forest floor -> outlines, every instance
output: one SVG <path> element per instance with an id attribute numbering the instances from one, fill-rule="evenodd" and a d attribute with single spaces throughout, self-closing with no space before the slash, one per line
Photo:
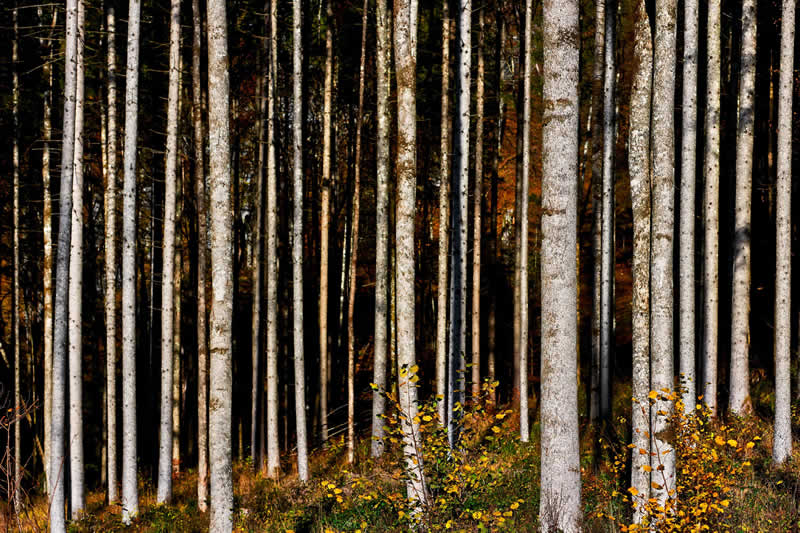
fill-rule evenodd
<path id="1" fill-rule="evenodd" d="M 672 435 L 678 464 L 677 503 L 666 512 L 650 499 L 645 513 L 656 531 L 800 531 L 800 447 L 796 440 L 794 460 L 779 469 L 771 464 L 771 422 L 759 417 L 724 422 L 678 415 L 681 429 Z M 380 460 L 369 459 L 369 437 L 360 438 L 355 465 L 347 465 L 344 441 L 338 438 L 311 455 L 312 482 L 300 484 L 295 472 L 288 472 L 277 482 L 254 472 L 250 460 L 234 463 L 234 522 L 236 531 L 271 532 L 408 531 L 416 518 L 404 496 L 405 479 L 396 420 L 387 419 L 388 434 L 387 451 Z M 427 484 L 431 497 L 428 510 L 420 517 L 424 531 L 537 531 L 538 525 L 540 459 L 538 420 L 533 424 L 530 443 L 519 442 L 516 420 L 510 409 L 491 407 L 484 409 L 467 409 L 461 448 L 452 454 L 448 452 L 446 432 L 439 428 L 433 405 L 422 408 L 420 418 Z M 630 470 L 630 428 L 625 416 L 606 423 L 581 427 L 581 466 L 585 531 L 634 531 L 637 526 L 631 525 L 633 490 L 629 488 Z M 197 510 L 196 471 L 187 470 L 175 475 L 173 504 L 155 505 L 155 486 L 149 481 L 139 483 L 140 514 L 130 526 L 121 525 L 118 505 L 106 506 L 103 491 L 89 494 L 85 517 L 71 524 L 69 531 L 186 532 L 208 530 L 208 514 Z M 42 497 L 23 513 L 20 530 L 46 531 L 47 501 Z M 615 412 L 625 412 L 625 390 L 618 391 Z M 800 425 L 795 409 L 795 430 Z M 284 457 L 284 466 L 295 458 Z"/>

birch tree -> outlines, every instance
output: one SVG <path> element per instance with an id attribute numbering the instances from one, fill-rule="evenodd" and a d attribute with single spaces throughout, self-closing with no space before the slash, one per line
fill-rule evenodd
<path id="1" fill-rule="evenodd" d="M 400 373 L 398 388 L 399 405 L 403 415 L 400 423 L 403 434 L 403 449 L 408 477 L 407 495 L 416 511 L 427 504 L 427 490 L 425 484 L 421 451 L 417 447 L 419 431 L 417 397 L 417 389 L 411 378 L 416 365 L 415 342 L 415 297 L 414 292 L 415 266 L 414 226 L 416 198 L 416 77 L 418 4 L 416 0 L 396 0 L 394 4 L 394 50 L 397 91 L 397 158 L 396 165 L 397 187 L 396 222 L 396 278 L 397 362 Z"/>
<path id="2" fill-rule="evenodd" d="M 634 231 L 633 242 L 632 380 L 632 445 L 631 486 L 639 491 L 635 497 L 634 522 L 640 523 L 650 491 L 650 476 L 646 471 L 650 463 L 649 412 L 650 362 L 649 344 L 650 332 L 650 218 L 651 214 L 650 181 L 650 135 L 652 80 L 652 40 L 645 0 L 640 0 L 636 3 L 634 35 L 634 62 L 635 68 L 631 98 L 629 146 L 629 164 Z"/>
<path id="3" fill-rule="evenodd" d="M 749 325 L 750 303 L 750 257 L 752 180 L 755 108 L 756 41 L 757 29 L 755 0 L 745 0 L 742 5 L 742 40 L 740 72 L 738 122 L 737 127 L 735 214 L 732 296 L 730 384 L 729 408 L 732 413 L 743 415 L 751 410 L 749 387 L 749 366 L 750 330 Z"/>
<path id="4" fill-rule="evenodd" d="M 577 371 L 577 290 L 576 247 L 577 199 L 579 43 L 579 2 L 575 0 L 544 0 L 543 21 L 544 47 L 543 97 L 544 101 L 543 136 L 541 289 L 542 324 L 541 439 L 541 485 L 540 518 L 543 531 L 560 530 L 567 532 L 579 531 L 581 521 Z"/>
<path id="5" fill-rule="evenodd" d="M 685 408 L 687 413 L 694 411 L 696 394 L 695 349 L 696 336 L 695 315 L 695 213 L 697 138 L 697 89 L 699 9 L 697 0 L 684 0 L 684 35 L 682 109 L 681 168 L 679 227 L 678 243 L 679 247 L 679 365 Z"/>
<path id="6" fill-rule="evenodd" d="M 210 480 L 210 532 L 233 531 L 233 487 L 231 453 L 232 376 L 233 260 L 231 252 L 233 217 L 231 197 L 229 82 L 228 64 L 226 0 L 209 0 L 207 7 L 208 35 L 209 129 L 209 186 L 212 306 L 209 325 L 210 369 L 209 438 Z"/>
<path id="7" fill-rule="evenodd" d="M 20 271 L 19 218 L 20 204 L 19 191 L 20 187 L 19 178 L 20 171 L 19 146 L 19 88 L 18 59 L 19 30 L 18 21 L 18 7 L 15 3 L 12 13 L 13 36 L 12 47 L 12 166 L 13 207 L 12 208 L 13 246 L 12 317 L 12 331 L 14 347 L 13 361 L 14 383 L 14 410 L 16 414 L 20 412 L 22 402 L 21 389 L 21 361 L 19 316 L 22 303 L 20 285 Z M 14 424 L 13 484 L 15 488 L 13 499 L 16 513 L 20 511 L 21 456 L 21 428 L 19 421 Z"/>
<path id="8" fill-rule="evenodd" d="M 655 15 L 651 148 L 652 167 L 651 172 L 652 199 L 651 228 L 651 297 L 650 338 L 651 368 L 651 391 L 672 390 L 674 377 L 673 358 L 673 254 L 674 206 L 674 104 L 676 51 L 676 0 L 657 0 Z M 654 495 L 662 507 L 675 483 L 675 464 L 671 446 L 664 432 L 674 405 L 662 395 L 651 409 L 651 447 L 656 456 L 651 456 L 651 481 L 658 484 L 662 489 L 654 489 Z"/>
<path id="9" fill-rule="evenodd" d="M 778 102 L 777 180 L 776 201 L 776 269 L 775 294 L 775 413 L 772 457 L 774 463 L 781 464 L 791 457 L 792 447 L 791 416 L 790 408 L 791 400 L 790 390 L 791 374 L 790 368 L 791 354 L 791 198 L 792 172 L 791 166 L 792 146 L 792 109 L 795 19 L 796 4 L 795 0 L 783 0 L 782 5 Z"/>
<path id="10" fill-rule="evenodd" d="M 303 294 L 303 252 L 304 248 L 303 237 L 303 146 L 302 67 L 303 48 L 302 41 L 302 0 L 293 0 L 293 74 L 292 78 L 293 98 L 293 118 L 292 122 L 293 144 L 292 257 L 293 328 L 296 420 L 298 473 L 301 482 L 307 482 L 309 478 L 306 425 L 304 361 Z"/>
<path id="11" fill-rule="evenodd" d="M 705 121 L 705 137 L 704 171 L 705 177 L 704 200 L 705 241 L 704 250 L 704 335 L 703 351 L 704 387 L 703 400 L 715 416 L 717 411 L 717 383 L 718 333 L 719 323 L 718 319 L 719 247 L 719 170 L 721 65 L 721 0 L 709 0 L 708 8 L 707 75 L 708 79 Z"/>
<path id="12" fill-rule="evenodd" d="M 371 457 L 375 458 L 380 457 L 384 450 L 384 423 L 385 399 L 382 393 L 387 386 L 387 355 L 388 341 L 387 337 L 389 254 L 388 248 L 389 218 L 389 127 L 390 56 L 391 52 L 390 35 L 390 19 L 386 0 L 377 0 L 376 10 L 377 26 L 376 50 L 377 90 L 377 143 L 376 148 L 377 170 L 376 215 L 376 272 L 375 295 L 374 370 L 373 382 L 378 390 L 373 392 Z M 437 358 L 437 394 L 441 394 L 438 388 L 438 377 L 440 372 Z M 440 413 L 445 404 L 439 400 Z"/>
<path id="13" fill-rule="evenodd" d="M 178 113 L 180 65 L 180 0 L 170 0 L 169 75 L 167 114 L 167 134 L 165 172 L 164 223 L 162 257 L 162 289 L 161 300 L 162 304 L 161 347 L 161 393 L 157 503 L 168 503 L 172 497 L 172 470 L 173 448 L 172 428 L 173 424 L 173 396 L 174 323 L 175 235 L 176 225 Z"/>
<path id="14" fill-rule="evenodd" d="M 84 28 L 85 12 L 84 4 L 81 0 L 78 5 L 76 68 L 76 91 L 72 194 L 72 210 L 70 220 L 72 224 L 69 271 L 69 303 L 68 307 L 69 327 L 68 335 L 69 353 L 68 367 L 69 377 L 69 442 L 70 458 L 69 462 L 71 495 L 69 500 L 72 520 L 78 519 L 85 506 L 83 451 L 83 422 L 82 384 L 83 378 L 82 361 L 82 292 L 83 246 L 83 164 L 84 142 L 84 64 L 85 32 Z"/>

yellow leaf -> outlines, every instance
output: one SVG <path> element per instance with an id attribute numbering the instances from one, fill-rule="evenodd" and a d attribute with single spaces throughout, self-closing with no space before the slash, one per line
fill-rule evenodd
<path id="1" fill-rule="evenodd" d="M 638 488 L 637 490 L 635 487 L 630 487 L 628 490 L 628 492 L 635 496 L 639 494 Z"/>
<path id="2" fill-rule="evenodd" d="M 727 441 L 727 444 L 731 447 L 737 447 L 738 444 L 736 440 L 732 439 L 731 439 Z"/>
<path id="3" fill-rule="evenodd" d="M 746 448 L 748 449 L 752 449 L 755 445 L 755 443 L 751 441 L 746 444 Z"/>
<path id="4" fill-rule="evenodd" d="M 643 465 L 642 468 L 642 470 L 646 472 L 650 472 L 652 471 L 652 467 L 649 465 Z"/>
<path id="5" fill-rule="evenodd" d="M 721 436 L 717 435 L 714 440 L 717 445 L 722 446 L 725 444 L 725 441 Z"/>
<path id="6" fill-rule="evenodd" d="M 502 431 L 496 426 L 492 426 L 491 430 L 495 433 L 499 433 Z"/>
<path id="7" fill-rule="evenodd" d="M 726 499 L 727 500 L 723 500 L 720 502 L 724 507 L 728 507 L 730 505 L 730 501 Z"/>
<path id="8" fill-rule="evenodd" d="M 423 421 L 428 422 L 432 421 L 432 417 L 428 415 L 424 415 L 422 418 Z"/>
<path id="9" fill-rule="evenodd" d="M 517 502 L 515 502 L 510 505 L 510 509 L 515 510 L 519 508 L 519 503 Z"/>
<path id="10" fill-rule="evenodd" d="M 654 400 L 657 398 L 658 394 L 655 390 L 651 390 L 648 395 L 649 398 Z"/>
<path id="11" fill-rule="evenodd" d="M 445 525 L 445 529 L 451 529 L 452 527 L 452 520 L 448 520 Z"/>

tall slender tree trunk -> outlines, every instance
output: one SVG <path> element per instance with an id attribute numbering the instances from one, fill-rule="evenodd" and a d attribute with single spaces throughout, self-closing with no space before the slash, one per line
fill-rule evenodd
<path id="1" fill-rule="evenodd" d="M 122 460 L 122 521 L 127 524 L 138 514 L 136 406 L 136 259 L 136 186 L 137 166 L 139 41 L 141 0 L 129 0 L 125 109 L 124 175 L 123 179 L 122 308 L 123 447 Z"/>
<path id="2" fill-rule="evenodd" d="M 278 314 L 278 202 L 276 138 L 277 60 L 278 43 L 277 34 L 277 0 L 270 0 L 269 62 L 267 86 L 267 248 L 266 252 L 267 270 L 266 286 L 267 290 L 266 304 L 267 308 L 266 366 L 267 380 L 267 474 L 274 479 L 279 475 L 278 404 L 278 346 L 277 342 Z"/>
<path id="3" fill-rule="evenodd" d="M 528 400 L 528 337 L 529 331 L 528 302 L 528 206 L 530 159 L 531 78 L 532 74 L 532 0 L 527 0 L 525 7 L 524 67 L 522 89 L 523 108 L 522 115 L 523 144 L 519 210 L 518 212 L 520 236 L 519 245 L 519 260 L 517 265 L 519 281 L 519 343 L 516 348 L 519 368 L 519 381 L 517 385 L 519 390 L 520 424 L 520 435 L 522 442 L 528 442 L 530 435 Z"/>
<path id="4" fill-rule="evenodd" d="M 608 420 L 611 416 L 611 357 L 613 341 L 613 329 L 614 307 L 613 295 L 615 254 L 614 249 L 614 197 L 615 135 L 616 119 L 615 115 L 616 97 L 615 41 L 616 5 L 615 0 L 606 0 L 608 11 L 604 16 L 605 28 L 604 62 L 603 135 L 602 191 L 602 232 L 601 289 L 600 342 L 600 419 Z"/>
<path id="5" fill-rule="evenodd" d="M 705 229 L 704 252 L 704 307 L 703 311 L 704 327 L 703 361 L 704 401 L 714 416 L 717 412 L 717 362 L 718 358 L 719 252 L 719 158 L 720 136 L 721 46 L 721 0 L 710 0 L 708 4 L 708 23 L 707 70 L 708 82 L 705 122 L 705 154 L 704 225 Z"/>
<path id="6" fill-rule="evenodd" d="M 773 446 L 773 463 L 781 464 L 791 457 L 792 441 L 790 405 L 791 401 L 790 389 L 791 375 L 790 371 L 791 317 L 791 197 L 792 175 L 791 165 L 792 149 L 792 109 L 795 19 L 796 4 L 795 0 L 784 0 L 782 5 L 778 109 L 776 239 L 775 334 L 775 412 Z"/>
<path id="7" fill-rule="evenodd" d="M 462 417 L 466 383 L 465 378 L 466 331 L 467 258 L 469 159 L 471 36 L 471 0 L 460 0 L 457 21 L 458 44 L 456 57 L 457 69 L 455 92 L 457 100 L 457 109 L 454 115 L 454 139 L 452 169 L 451 212 L 451 256 L 450 265 L 451 281 L 449 289 L 449 308 L 450 312 L 448 356 L 448 438 L 451 448 L 457 442 L 460 430 L 459 422 Z M 403 267 L 398 264 L 398 271 Z"/>
<path id="8" fill-rule="evenodd" d="M 320 411 L 322 440 L 325 444 L 328 439 L 328 364 L 329 360 L 328 345 L 329 239 L 330 215 L 331 154 L 332 95 L 333 91 L 333 41 L 332 34 L 333 14 L 331 0 L 326 3 L 326 12 L 325 47 L 326 48 L 323 109 L 323 149 L 321 195 L 320 234 L 320 281 L 319 314 L 320 370 Z"/>
<path id="9" fill-rule="evenodd" d="M 481 385 L 480 378 L 480 312 L 481 300 L 480 296 L 481 280 L 481 237 L 483 229 L 481 221 L 482 209 L 483 155 L 483 132 L 484 110 L 485 78 L 484 43 L 484 8 L 480 5 L 478 15 L 478 24 L 479 28 L 477 50 L 476 108 L 474 182 L 473 213 L 472 270 L 472 288 L 471 332 L 472 364 L 471 372 L 472 384 L 472 399 L 477 399 L 480 394 Z"/>
<path id="10" fill-rule="evenodd" d="M 303 254 L 304 250 L 303 233 L 303 146 L 302 65 L 303 48 L 302 39 L 302 0 L 293 0 L 293 119 L 292 123 L 293 139 L 293 204 L 292 249 L 293 277 L 292 283 L 293 299 L 293 329 L 297 449 L 298 473 L 301 481 L 306 483 L 309 479 L 306 425 L 304 364 L 303 289 Z"/>
<path id="11" fill-rule="evenodd" d="M 167 137 L 165 170 L 164 222 L 162 256 L 161 333 L 161 393 L 157 503 L 167 503 L 172 499 L 173 419 L 173 404 L 174 337 L 175 247 L 177 188 L 178 113 L 180 65 L 180 0 L 171 0 L 170 18 L 169 75 L 167 117 Z"/>
<path id="12" fill-rule="evenodd" d="M 676 0 L 657 0 L 655 21 L 651 148 L 652 173 L 651 256 L 651 315 L 650 330 L 651 352 L 651 391 L 672 390 L 674 377 L 673 348 L 673 247 L 674 215 L 674 101 L 676 54 Z M 655 456 L 651 456 L 651 481 L 662 488 L 654 490 L 654 495 L 662 506 L 675 486 L 675 459 L 666 431 L 674 403 L 661 395 L 651 409 L 651 448 Z"/>
<path id="13" fill-rule="evenodd" d="M 85 506 L 83 453 L 82 354 L 82 281 L 83 259 L 83 164 L 84 142 L 84 88 L 85 8 L 82 0 L 78 6 L 77 41 L 76 92 L 72 194 L 70 263 L 69 268 L 69 304 L 68 308 L 69 324 L 68 340 L 69 346 L 68 370 L 69 374 L 69 417 L 70 483 L 71 493 L 70 500 L 71 516 L 73 520 L 78 519 Z"/>
<path id="14" fill-rule="evenodd" d="M 106 331 L 106 408 L 107 462 L 108 503 L 119 501 L 117 458 L 117 406 L 116 383 L 117 344 L 116 297 L 116 249 L 117 160 L 116 53 L 115 8 L 113 2 L 109 2 L 106 14 L 107 48 L 107 131 L 106 140 L 107 178 L 104 201 L 105 215 L 105 305 Z"/>
<path id="15" fill-rule="evenodd" d="M 368 16 L 368 0 L 364 0 L 362 11 L 362 26 L 361 55 L 359 75 L 358 106 L 356 121 L 356 136 L 355 163 L 352 195 L 352 231 L 350 261 L 350 282 L 348 294 L 348 382 L 347 386 L 348 396 L 348 415 L 347 458 L 349 463 L 354 463 L 355 459 L 355 370 L 356 356 L 354 319 L 355 301 L 357 289 L 357 267 L 359 228 L 360 204 L 360 168 L 362 141 L 362 129 L 364 101 L 367 26 Z"/>
<path id="16" fill-rule="evenodd" d="M 193 26 L 192 67 L 192 111 L 194 127 L 194 150 L 195 198 L 198 221 L 197 279 L 197 325 L 198 391 L 198 509 L 204 513 L 208 507 L 209 490 L 208 479 L 208 374 L 207 309 L 206 285 L 207 251 L 206 190 L 204 168 L 204 143 L 205 135 L 203 123 L 202 91 L 200 65 L 202 30 L 202 17 L 199 0 L 192 0 Z"/>
<path id="17" fill-rule="evenodd" d="M 634 62 L 635 68 L 631 100 L 629 151 L 628 155 L 634 228 L 633 248 L 632 377 L 632 411 L 631 486 L 639 491 L 635 497 L 634 522 L 640 523 L 650 492 L 650 474 L 646 471 L 650 461 L 649 413 L 650 369 L 650 241 L 651 202 L 650 193 L 650 140 L 653 52 L 651 33 L 645 0 L 640 0 L 636 3 L 634 35 Z"/>
<path id="18" fill-rule="evenodd" d="M 742 42 L 739 93 L 739 110 L 737 127 L 735 217 L 732 298 L 730 384 L 729 409 L 733 413 L 745 416 L 752 408 L 749 391 L 749 367 L 750 329 L 749 325 L 751 268 L 750 263 L 751 209 L 755 106 L 756 42 L 757 28 L 755 0 L 744 0 L 742 7 Z"/>
<path id="19" fill-rule="evenodd" d="M 591 185 L 593 221 L 592 228 L 593 272 L 591 329 L 592 333 L 592 350 L 589 403 L 590 418 L 593 422 L 600 417 L 600 376 L 601 354 L 602 248 L 603 222 L 602 203 L 603 137 L 603 105 L 605 41 L 605 0 L 595 0 L 595 34 L 592 82 L 592 181 Z"/>
<path id="20" fill-rule="evenodd" d="M 18 8 L 16 1 L 12 10 L 13 28 L 12 53 L 12 124 L 13 130 L 12 153 L 13 211 L 12 215 L 13 237 L 13 252 L 12 323 L 12 331 L 14 347 L 13 371 L 14 375 L 14 407 L 15 413 L 20 413 L 22 401 L 21 386 L 21 366 L 20 333 L 19 315 L 21 306 L 24 305 L 21 298 L 20 275 L 19 217 L 20 205 L 19 191 L 20 187 L 19 178 L 20 171 L 19 146 L 19 97 L 18 52 L 19 37 L 18 16 Z M 14 466 L 13 479 L 14 492 L 13 497 L 14 506 L 17 513 L 21 510 L 21 492 L 20 488 L 22 468 L 21 437 L 21 421 L 18 416 L 18 421 L 14 424 L 14 435 L 13 462 Z"/>
<path id="21" fill-rule="evenodd" d="M 697 0 L 684 0 L 684 32 L 682 118 L 679 230 L 679 354 L 680 385 L 683 390 L 684 403 L 686 413 L 691 413 L 695 409 L 697 387 L 695 365 L 696 337 L 695 300 L 695 213 L 697 138 L 697 91 L 699 11 Z"/>
<path id="22" fill-rule="evenodd" d="M 544 89 L 542 209 L 541 290 L 542 320 L 541 446 L 541 485 L 540 516 L 543 531 L 560 530 L 567 532 L 578 531 L 581 520 L 578 411 L 577 407 L 577 287 L 576 256 L 578 129 L 579 9 L 578 0 L 545 0 L 543 25 L 544 41 Z"/>
<path id="23" fill-rule="evenodd" d="M 226 0 L 209 0 L 207 7 L 208 35 L 209 143 L 211 147 L 209 162 L 209 186 L 212 305 L 209 325 L 210 369 L 209 438 L 210 477 L 210 532 L 230 532 L 233 526 L 233 487 L 231 454 L 232 400 L 233 391 L 232 372 L 233 266 L 233 258 L 231 254 L 233 219 L 231 196 L 230 135 L 230 97 L 228 64 Z"/>
<path id="24" fill-rule="evenodd" d="M 416 193 L 416 91 L 417 25 L 418 5 L 416 0 L 396 0 L 394 4 L 394 34 L 395 66 L 397 85 L 397 155 L 396 170 L 397 174 L 396 223 L 396 299 L 397 341 L 398 389 L 399 402 L 403 417 L 401 421 L 407 474 L 407 495 L 415 512 L 419 512 L 427 502 L 427 491 L 423 473 L 423 460 L 421 451 L 418 447 L 419 424 L 416 420 L 418 411 L 416 386 L 412 381 L 416 361 L 415 344 L 415 262 L 414 229 Z"/>
<path id="25" fill-rule="evenodd" d="M 50 476 L 49 480 L 50 512 L 50 533 L 61 533 L 66 531 L 65 512 L 65 469 L 67 459 L 65 454 L 66 410 L 66 386 L 68 330 L 68 297 L 71 230 L 72 186 L 74 169 L 75 123 L 75 106 L 76 102 L 78 7 L 80 0 L 68 0 L 66 5 L 65 66 L 63 131 L 59 204 L 59 226 L 56 265 L 55 307 L 54 311 L 51 416 Z"/>

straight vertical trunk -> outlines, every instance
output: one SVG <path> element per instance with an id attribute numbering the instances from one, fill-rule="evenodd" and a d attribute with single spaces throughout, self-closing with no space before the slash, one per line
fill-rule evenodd
<path id="1" fill-rule="evenodd" d="M 634 63 L 635 67 L 631 101 L 629 151 L 628 155 L 634 228 L 633 245 L 632 378 L 632 413 L 631 486 L 639 491 L 635 497 L 634 522 L 640 523 L 650 492 L 650 475 L 645 471 L 650 462 L 649 416 L 650 366 L 650 244 L 651 240 L 650 225 L 651 210 L 650 185 L 650 136 L 652 81 L 652 40 L 645 0 L 639 0 L 636 5 L 634 35 Z"/>
<path id="2" fill-rule="evenodd" d="M 171 0 L 170 18 L 169 75 L 167 119 L 167 134 L 165 170 L 164 220 L 162 257 L 161 330 L 161 395 L 157 503 L 167 503 L 172 499 L 173 417 L 174 323 L 174 315 L 175 239 L 176 225 L 178 113 L 180 65 L 180 0 Z"/>
<path id="3" fill-rule="evenodd" d="M 20 309 L 22 305 L 20 283 L 19 214 L 20 209 L 19 186 L 19 78 L 17 65 L 19 33 L 18 22 L 18 8 L 16 2 L 12 11 L 13 25 L 12 60 L 12 120 L 13 124 L 12 161 L 13 211 L 12 215 L 13 237 L 13 260 L 12 329 L 14 348 L 13 369 L 14 375 L 14 412 L 19 414 L 22 401 L 21 386 L 20 327 L 19 321 Z M 14 438 L 13 461 L 14 465 L 13 480 L 14 489 L 13 500 L 16 513 L 21 510 L 21 493 L 20 489 L 21 475 L 21 434 L 20 419 L 14 425 Z"/>
<path id="4" fill-rule="evenodd" d="M 543 531 L 562 530 L 566 532 L 578 531 L 581 519 L 578 411 L 577 407 L 577 287 L 576 256 L 578 129 L 579 105 L 578 97 L 579 69 L 579 8 L 577 0 L 545 0 L 543 28 L 544 38 L 544 87 L 542 209 L 541 288 L 542 324 L 541 441 L 541 485 L 540 516 Z"/>
<path id="5" fill-rule="evenodd" d="M 328 409 L 327 405 L 328 397 L 328 325 L 329 249 L 330 205 L 331 170 L 331 132 L 332 110 L 333 74 L 333 43 L 332 32 L 333 16 L 331 0 L 327 0 L 326 9 L 326 15 L 325 46 L 326 50 L 325 67 L 323 114 L 323 149 L 321 195 L 320 236 L 320 285 L 319 310 L 320 374 L 320 411 L 322 440 L 325 444 L 328 439 Z"/>
<path id="6" fill-rule="evenodd" d="M 70 261 L 69 272 L 69 330 L 68 334 L 69 352 L 68 370 L 69 374 L 69 417 L 70 483 L 71 493 L 70 502 L 71 516 L 73 520 L 78 519 L 85 506 L 83 451 L 82 356 L 82 281 L 83 259 L 83 191 L 84 115 L 84 64 L 85 32 L 84 28 L 85 12 L 84 3 L 80 1 L 78 7 L 75 126 L 74 134 L 75 138 L 73 164 Z"/>
<path id="7" fill-rule="evenodd" d="M 792 173 L 791 168 L 792 144 L 792 106 L 795 20 L 796 1 L 784 0 L 782 8 L 780 58 L 780 72 L 778 96 L 777 184 L 776 199 L 776 270 L 775 303 L 775 412 L 773 446 L 773 463 L 781 464 L 791 457 L 792 443 L 790 404 L 791 318 L 791 197 Z"/>
<path id="8" fill-rule="evenodd" d="M 519 370 L 519 381 L 520 435 L 522 442 L 528 442 L 530 435 L 528 403 L 528 336 L 529 332 L 528 305 L 528 208 L 530 156 L 531 81 L 532 73 L 532 0 L 527 0 L 525 8 L 525 40 L 524 65 L 522 89 L 523 108 L 522 113 L 522 137 L 523 141 L 522 166 L 518 214 L 520 229 L 518 273 L 519 281 L 519 343 L 516 347 Z"/>
<path id="9" fill-rule="evenodd" d="M 449 100 L 451 22 L 449 12 L 449 0 L 442 0 L 442 50 L 441 113 L 439 199 L 439 232 L 437 300 L 436 372 L 436 380 L 437 406 L 440 424 L 444 424 L 447 419 L 447 403 L 445 399 L 447 395 L 447 333 L 448 329 L 447 318 L 449 231 L 450 160 L 451 142 Z"/>
<path id="10" fill-rule="evenodd" d="M 703 311 L 704 325 L 703 361 L 704 401 L 714 416 L 717 412 L 717 370 L 718 348 L 718 313 L 719 297 L 718 293 L 719 273 L 719 158 L 720 134 L 721 46 L 720 28 L 721 24 L 721 0 L 710 0 L 708 6 L 708 27 L 707 64 L 708 87 L 707 92 L 705 127 L 706 138 L 705 151 L 704 225 L 705 229 L 704 252 L 704 307 Z"/>
<path id="11" fill-rule="evenodd" d="M 306 426 L 304 361 L 303 292 L 303 254 L 304 250 L 303 233 L 303 145 L 302 68 L 302 0 L 293 0 L 293 120 L 292 124 L 293 138 L 293 197 L 292 252 L 293 274 L 292 286 L 293 296 L 293 326 L 295 393 L 298 473 L 301 482 L 309 481 Z"/>
<path id="12" fill-rule="evenodd" d="M 122 306 L 123 449 L 122 458 L 122 520 L 128 525 L 138 513 L 136 420 L 136 295 L 136 187 L 137 165 L 139 40 L 141 0 L 129 0 L 125 109 L 124 175 L 123 179 Z"/>
<path id="13" fill-rule="evenodd" d="M 676 0 L 657 0 L 655 22 L 651 147 L 652 168 L 651 261 L 651 317 L 650 328 L 651 350 L 651 391 L 672 390 L 674 377 L 673 357 L 673 260 L 674 204 L 674 103 L 676 52 Z M 651 409 L 651 447 L 656 456 L 651 457 L 651 481 L 662 487 L 654 490 L 654 495 L 662 506 L 675 486 L 675 459 L 666 431 L 674 403 L 660 397 Z"/>
<path id="14" fill-rule="evenodd" d="M 389 138 L 390 118 L 388 101 L 390 88 L 390 61 L 391 47 L 390 40 L 391 24 L 386 0 L 377 0 L 376 12 L 377 24 L 376 62 L 377 78 L 377 145 L 376 149 L 377 165 L 376 234 L 375 330 L 374 335 L 374 376 L 373 381 L 377 388 L 373 393 L 372 418 L 372 433 L 371 456 L 375 458 L 380 457 L 384 450 L 383 435 L 385 400 L 383 394 L 387 385 L 387 356 L 388 340 L 387 336 L 389 268 L 388 234 L 389 230 L 389 171 L 390 167 Z M 440 401 L 439 405 L 443 407 L 445 402 Z"/>
<path id="15" fill-rule="evenodd" d="M 685 409 L 688 414 L 695 409 L 697 390 L 695 363 L 696 338 L 695 315 L 695 211 L 697 139 L 697 90 L 699 10 L 697 0 L 684 0 L 684 41 L 683 66 L 681 161 L 681 170 L 679 226 L 679 337 L 680 385 L 683 391 Z"/>
<path id="16" fill-rule="evenodd" d="M 484 9 L 481 5 L 478 12 L 479 28 L 477 51 L 476 117 L 475 144 L 475 168 L 473 208 L 472 277 L 471 342 L 472 354 L 472 366 L 471 371 L 473 400 L 480 396 L 480 310 L 481 300 L 480 296 L 481 278 L 481 235 L 483 230 L 481 220 L 482 211 L 483 145 L 484 99 L 485 87 L 484 36 Z"/>
<path id="17" fill-rule="evenodd" d="M 459 439 L 459 422 L 462 417 L 466 383 L 465 378 L 466 334 L 467 256 L 469 160 L 470 92 L 471 46 L 471 0 L 460 0 L 457 21 L 457 33 L 458 37 L 456 91 L 457 109 L 454 115 L 454 138 L 452 170 L 451 211 L 451 245 L 449 305 L 450 315 L 448 357 L 448 440 L 452 448 Z M 398 272 L 403 267 L 398 264 Z"/>
<path id="18" fill-rule="evenodd" d="M 739 104 L 737 129 L 735 215 L 732 298 L 730 384 L 729 409 L 734 414 L 745 415 L 752 409 L 749 391 L 749 367 L 750 329 L 749 325 L 751 269 L 750 252 L 751 226 L 751 209 L 755 105 L 756 43 L 757 28 L 755 0 L 744 0 L 742 7 L 742 45 L 739 90 Z"/>
<path id="19" fill-rule="evenodd" d="M 209 186 L 212 305 L 209 325 L 210 369 L 209 434 L 210 482 L 210 532 L 230 532 L 233 526 L 233 489 L 231 447 L 231 426 L 233 385 L 232 378 L 233 260 L 231 253 L 233 220 L 231 195 L 230 134 L 230 96 L 228 65 L 226 0 L 209 0 L 207 7 L 208 34 L 209 136 L 210 155 L 209 164 Z"/>
<path id="20" fill-rule="evenodd" d="M 364 0 L 362 11 L 362 31 L 358 97 L 358 110 L 356 120 L 356 136 L 355 163 L 352 195 L 352 231 L 350 261 L 349 265 L 350 273 L 350 282 L 348 294 L 348 382 L 347 386 L 348 396 L 348 412 L 347 455 L 348 462 L 352 464 L 355 460 L 355 362 L 356 356 L 354 319 L 355 301 L 357 289 L 357 268 L 360 204 L 360 168 L 362 141 L 362 127 L 364 102 L 367 24 L 368 16 L 368 0 Z"/>

